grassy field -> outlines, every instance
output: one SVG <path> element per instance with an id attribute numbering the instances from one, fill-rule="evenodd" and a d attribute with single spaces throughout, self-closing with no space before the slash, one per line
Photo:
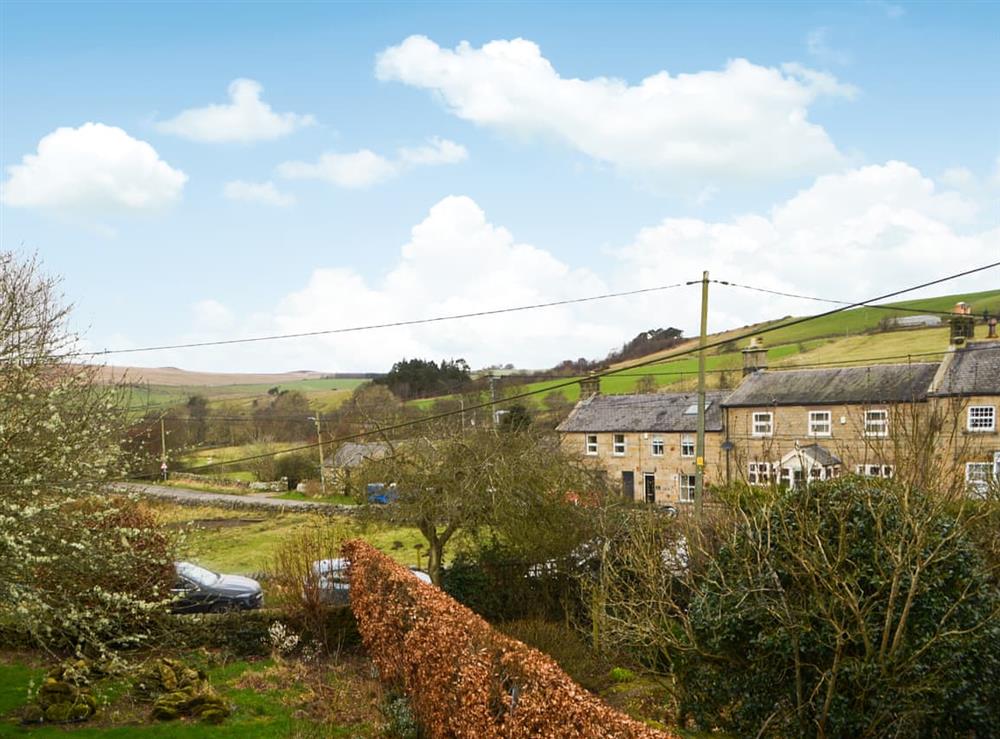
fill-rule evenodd
<path id="1" fill-rule="evenodd" d="M 362 525 L 351 516 L 330 517 L 308 512 L 274 512 L 254 510 L 240 510 L 211 506 L 187 506 L 156 501 L 149 503 L 164 524 L 174 528 L 180 527 L 186 532 L 183 556 L 212 569 L 236 574 L 266 571 L 270 561 L 282 543 L 292 536 L 313 527 L 333 526 L 342 539 L 358 537 L 368 541 L 401 563 L 415 566 L 420 558 L 426 563 L 426 552 L 423 538 L 417 529 L 376 525 Z M 234 522 L 227 526 L 223 521 Z"/>
<path id="2" fill-rule="evenodd" d="M 886 316 L 908 315 L 871 308 L 860 308 L 771 332 L 762 336 L 768 349 L 768 365 L 775 368 L 832 363 L 866 362 L 870 363 L 905 362 L 910 355 L 913 361 L 938 361 L 948 347 L 948 327 L 879 331 L 879 321 Z M 698 358 L 693 354 L 675 357 L 696 347 L 696 341 L 690 340 L 673 349 L 612 366 L 621 372 L 601 379 L 601 392 L 612 394 L 633 392 L 643 373 L 652 375 L 658 387 L 679 390 L 694 390 Z M 736 342 L 736 336 L 752 332 L 753 326 L 709 336 L 709 343 L 728 342 L 710 350 L 706 360 L 709 387 L 719 387 L 721 370 L 734 370 L 730 380 L 738 381 L 742 360 L 741 350 L 747 343 L 746 339 Z M 992 313 L 1000 312 L 1000 290 L 901 302 L 894 305 L 923 310 L 948 311 L 960 300 L 969 302 L 977 316 L 987 309 Z M 546 391 L 570 382 L 558 391 L 568 400 L 574 402 L 579 399 L 579 386 L 573 377 L 512 386 L 509 394 L 539 393 L 517 402 L 536 407 L 543 403 Z M 423 409 L 432 408 L 435 398 L 413 402 Z M 986 327 L 981 325 L 976 328 L 978 339 L 986 336 Z M 640 367 L 634 365 L 662 357 L 662 361 Z M 757 330 L 779 324 L 780 321 L 756 325 Z"/>
<path id="3" fill-rule="evenodd" d="M 216 385 L 179 385 L 137 384 L 131 387 L 129 406 L 138 415 L 148 409 L 157 410 L 171 405 L 184 404 L 191 396 L 200 395 L 208 399 L 210 408 L 217 408 L 221 405 L 246 410 L 252 407 L 254 400 L 266 398 L 269 389 L 277 387 L 281 390 L 297 391 L 306 396 L 312 408 L 321 412 L 336 408 L 349 397 L 354 389 L 365 381 L 361 379 L 334 378 L 330 379 L 308 379 L 277 383 L 259 383 Z"/>

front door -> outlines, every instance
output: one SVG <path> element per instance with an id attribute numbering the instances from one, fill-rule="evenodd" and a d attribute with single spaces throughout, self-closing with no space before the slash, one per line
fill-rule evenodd
<path id="1" fill-rule="evenodd" d="M 647 503 L 655 503 L 655 475 L 651 473 L 644 473 L 644 498 Z"/>
<path id="2" fill-rule="evenodd" d="M 630 471 L 622 471 L 622 492 L 625 499 L 630 501 L 634 500 L 634 489 L 635 485 L 634 472 Z"/>

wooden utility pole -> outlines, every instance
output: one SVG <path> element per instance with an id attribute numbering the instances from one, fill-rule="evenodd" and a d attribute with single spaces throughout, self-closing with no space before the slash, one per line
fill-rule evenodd
<path id="1" fill-rule="evenodd" d="M 705 347 L 707 339 L 708 292 L 709 272 L 704 270 L 702 282 L 701 315 L 698 360 L 698 389 L 697 414 L 696 459 L 695 501 L 696 517 L 701 521 L 703 510 L 704 473 L 705 463 L 705 419 L 706 411 L 705 402 L 706 398 L 705 377 Z"/>
<path id="2" fill-rule="evenodd" d="M 326 489 L 324 465 L 324 458 L 321 431 L 321 413 L 317 412 L 317 415 L 312 419 L 315 421 L 318 443 L 319 463 L 320 467 L 319 467 L 321 486 L 322 495 L 326 497 Z"/>
<path id="3" fill-rule="evenodd" d="M 161 442 L 161 476 L 165 481 L 167 477 L 167 452 L 165 438 L 165 433 L 164 414 L 161 414 L 160 418 Z"/>

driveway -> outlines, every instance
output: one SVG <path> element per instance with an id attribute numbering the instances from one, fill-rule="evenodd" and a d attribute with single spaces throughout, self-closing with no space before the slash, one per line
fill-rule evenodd
<path id="1" fill-rule="evenodd" d="M 116 491 L 135 493 L 187 503 L 222 504 L 283 509 L 321 510 L 338 509 L 346 507 L 326 503 L 272 498 L 265 494 L 228 494 L 207 492 L 191 489 L 139 483 L 116 483 L 111 486 Z"/>

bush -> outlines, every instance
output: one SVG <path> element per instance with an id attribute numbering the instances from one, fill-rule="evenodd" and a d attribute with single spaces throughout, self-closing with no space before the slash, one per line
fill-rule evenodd
<path id="1" fill-rule="evenodd" d="M 443 575 L 442 587 L 451 596 L 491 622 L 506 621 L 519 619 L 576 620 L 582 613 L 578 580 L 559 568 L 531 564 L 518 557 L 516 552 L 495 541 L 482 543 L 477 549 L 460 551 Z"/>
<path id="2" fill-rule="evenodd" d="M 950 505 L 942 499 L 889 483 L 849 477 L 779 494 L 772 500 L 733 496 L 738 502 L 709 529 L 685 529 L 689 563 L 682 567 L 663 558 L 666 531 L 637 533 L 609 572 L 604 597 L 604 634 L 620 643 L 630 643 L 652 665 L 672 670 L 680 691 L 681 709 L 705 728 L 721 727 L 737 735 L 827 736 L 993 736 L 1000 718 L 1000 598 L 988 564 L 971 536 L 983 513 L 973 504 Z"/>
<path id="3" fill-rule="evenodd" d="M 290 490 L 294 490 L 299 482 L 309 479 L 318 479 L 320 474 L 318 461 L 315 455 L 303 453 L 293 453 L 277 456 L 274 468 L 274 479 L 287 478 Z"/>
<path id="4" fill-rule="evenodd" d="M 575 684 L 549 657 L 493 630 L 486 622 L 436 588 L 414 578 L 410 572 L 364 542 L 356 540 L 344 545 L 344 552 L 351 562 L 352 607 L 365 645 L 382 678 L 404 688 L 414 715 L 431 736 L 474 737 L 478 739 L 553 736 L 571 738 L 632 737 L 668 737 L 611 709 Z"/>

